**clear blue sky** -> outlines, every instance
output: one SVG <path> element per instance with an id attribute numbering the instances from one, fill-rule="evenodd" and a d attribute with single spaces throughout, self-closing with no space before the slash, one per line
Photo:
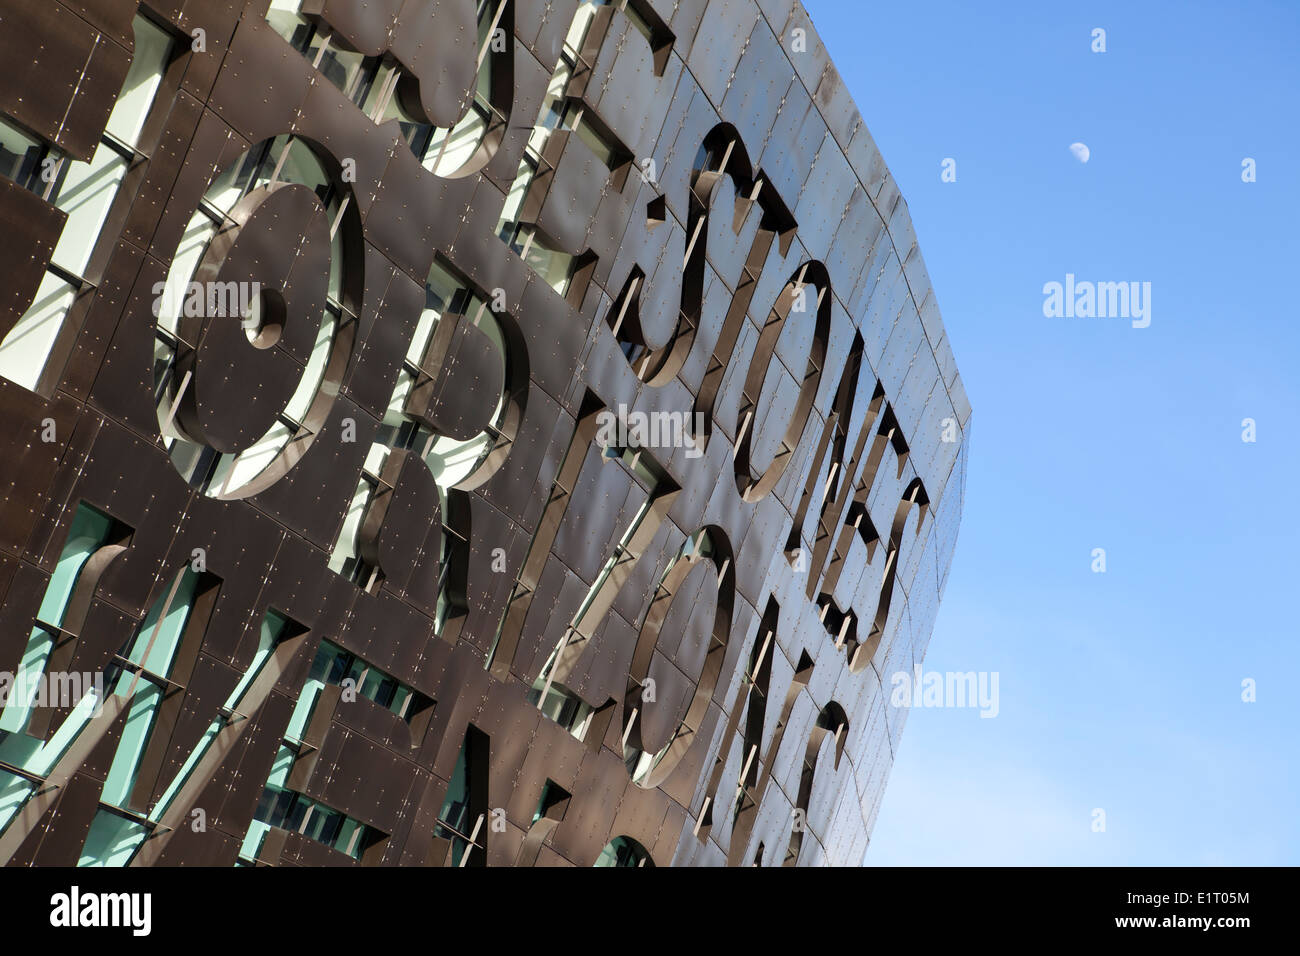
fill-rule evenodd
<path id="1" fill-rule="evenodd" d="M 868 864 L 1300 864 L 1300 655 L 1294 611 L 1300 514 L 1294 499 L 1300 462 L 1300 308 L 1300 3 L 1009 3 L 804 1 L 907 201 L 975 413 L 967 494 L 956 554 L 925 668 L 1000 672 L 1000 715 L 982 720 L 974 710 L 912 710 L 866 860 Z M 1069 272 L 1084 280 L 1152 282 L 1151 326 L 1136 330 L 1124 319 L 1043 317 L 1043 285 Z M 1094 27 L 1107 30 L 1107 53 L 1090 52 Z M 1245 156 L 1257 160 L 1257 183 L 1240 180 Z M 1257 420 L 1258 442 L 1242 442 L 1242 419 Z M 1106 549 L 1107 573 L 1091 572 L 1093 548 Z M 945 157 L 957 160 L 957 182 L 939 180 Z M 1068 150 L 1073 142 L 1087 143 L 1092 157 L 1083 165 Z M 1240 700 L 1245 678 L 1257 681 L 1257 703 Z M 1091 831 L 1093 808 L 1106 811 L 1106 832 Z"/>

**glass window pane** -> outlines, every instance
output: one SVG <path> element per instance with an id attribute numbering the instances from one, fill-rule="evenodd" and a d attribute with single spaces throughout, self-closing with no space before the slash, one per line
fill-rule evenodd
<path id="1" fill-rule="evenodd" d="M 360 842 L 357 838 L 362 828 L 358 822 L 350 818 L 343 818 L 338 835 L 334 842 L 335 848 L 355 858 L 359 855 L 358 848 Z"/>
<path id="2" fill-rule="evenodd" d="M 422 312 L 414 335 L 407 353 L 407 360 L 415 365 L 419 365 L 422 360 L 437 322 L 440 318 L 440 312 L 432 308 L 425 308 Z"/>
<path id="3" fill-rule="evenodd" d="M 38 620 L 55 625 L 62 624 L 67 605 L 84 566 L 92 554 L 106 543 L 113 524 L 113 519 L 82 503 L 73 518 L 61 555 L 49 582 L 37 613 Z M 28 715 L 46 659 L 53 645 L 53 639 L 44 629 L 34 628 L 22 657 L 8 704 L 0 714 L 0 731 L 19 731 L 26 725 Z M 25 700 L 12 696 L 20 687 L 26 692 Z"/>
<path id="4" fill-rule="evenodd" d="M 595 13 L 595 7 L 601 3 L 584 0 L 575 14 L 569 31 L 565 39 L 563 50 L 571 57 L 576 58 Z"/>
<path id="5" fill-rule="evenodd" d="M 168 607 L 166 616 L 159 620 L 171 589 L 171 582 L 151 607 L 133 641 L 127 657 L 152 673 L 164 677 L 169 676 L 172 661 L 179 644 L 192 607 L 199 575 L 186 568 Z M 144 660 L 144 655 L 152 640 L 148 658 Z"/>
<path id="6" fill-rule="evenodd" d="M 361 683 L 360 694 L 370 700 L 378 703 L 383 686 L 385 675 L 374 667 L 370 667 L 366 670 L 364 679 Z"/>
<path id="7" fill-rule="evenodd" d="M 377 477 L 381 474 L 390 451 L 388 447 L 379 443 L 372 443 L 371 447 L 363 464 L 364 471 Z"/>
<path id="8" fill-rule="evenodd" d="M 276 647 L 286 634 L 286 620 L 274 611 L 267 611 L 261 624 L 258 649 L 250 666 L 225 702 L 225 708 L 233 710 L 246 690 L 256 678 Z"/>
<path id="9" fill-rule="evenodd" d="M 516 177 L 507 195 L 498 229 L 499 236 L 503 233 L 503 228 L 508 225 L 512 230 L 518 220 L 519 212 L 528 189 L 532 181 L 532 166 L 526 161 L 522 161 L 519 166 Z"/>
<path id="10" fill-rule="evenodd" d="M 39 688 L 39 681 L 44 671 L 46 661 L 53 647 L 53 638 L 42 628 L 34 628 L 29 637 L 29 641 L 19 662 L 18 670 L 14 677 L 14 686 L 9 690 L 6 704 L 0 715 L 0 731 L 16 733 L 25 727 Z M 11 762 L 26 767 L 24 759 L 13 760 L 6 756 Z M 5 749 L 0 746 L 0 755 L 5 755 Z"/>
<path id="11" fill-rule="evenodd" d="M 392 105 L 393 92 L 390 86 L 396 67 L 391 64 L 379 63 L 370 82 L 358 90 L 358 107 L 369 117 L 375 113 L 382 95 L 389 98 L 382 114 L 376 118 L 380 123 L 401 113 L 400 107 L 395 111 Z"/>
<path id="12" fill-rule="evenodd" d="M 82 569 L 91 555 L 106 543 L 114 522 L 111 517 L 83 503 L 79 505 L 71 524 L 60 558 L 38 611 L 38 617 L 47 623 L 62 624 L 67 604 Z"/>
<path id="13" fill-rule="evenodd" d="M 0 118 L 0 174 L 29 189 L 39 182 L 38 176 L 40 159 L 44 149 L 43 144 Z"/>
<path id="14" fill-rule="evenodd" d="M 83 275 L 119 186 L 125 176 L 128 164 L 125 159 L 109 146 L 101 143 L 88 164 L 64 159 L 69 168 L 53 199 L 56 206 L 69 215 L 52 256 L 53 263 L 79 276 Z"/>
<path id="15" fill-rule="evenodd" d="M 387 705 L 392 712 L 400 716 L 406 717 L 406 710 L 407 702 L 411 699 L 413 692 L 409 687 L 394 682 L 394 690 L 391 699 Z"/>
<path id="16" fill-rule="evenodd" d="M 608 167 L 613 167 L 614 151 L 610 144 L 604 140 L 602 136 L 595 131 L 590 123 L 585 121 L 580 123 L 576 134 L 600 160 Z"/>
<path id="17" fill-rule="evenodd" d="M 11 733 L 0 738 L 0 760 L 39 776 L 46 775 L 91 719 L 100 703 L 99 697 L 93 693 L 86 693 L 81 699 L 67 718 L 48 742 L 20 733 Z"/>
<path id="18" fill-rule="evenodd" d="M 453 298 L 464 285 L 436 258 L 426 280 L 426 308 L 435 309 L 440 314 L 448 308 Z"/>
<path id="19" fill-rule="evenodd" d="M 346 563 L 356 555 L 356 537 L 371 491 L 371 485 L 363 479 L 359 484 L 349 507 L 338 539 L 328 565 L 331 571 L 341 574 Z"/>
<path id="20" fill-rule="evenodd" d="M 65 317 L 76 297 L 75 288 L 52 273 L 47 273 L 39 286 L 34 302 L 27 312 L 14 326 L 0 344 L 0 375 L 34 392 L 49 355 L 53 348 Z"/>
<path id="21" fill-rule="evenodd" d="M 619 836 L 606 845 L 594 865 L 596 867 L 638 867 L 649 862 L 648 854 L 638 842 L 626 836 Z"/>
<path id="22" fill-rule="evenodd" d="M 285 733 L 285 739 L 296 742 L 301 742 L 303 733 L 310 722 L 313 711 L 321 690 L 325 686 L 323 682 L 317 679 L 309 679 L 304 685 Z"/>
<path id="23" fill-rule="evenodd" d="M 302 141 L 292 140 L 287 145 L 288 155 L 284 160 L 279 176 L 279 182 L 300 184 L 312 189 L 319 195 L 328 188 L 330 181 L 329 175 L 311 148 Z"/>
<path id="24" fill-rule="evenodd" d="M 239 857 L 254 861 L 260 851 L 263 840 L 271 827 L 259 820 L 253 820 L 250 825 L 248 832 L 240 848 Z"/>
<path id="25" fill-rule="evenodd" d="M 461 168 L 471 159 L 486 130 L 486 121 L 476 110 L 472 109 L 451 131 L 445 142 L 445 149 L 442 142 L 438 142 L 426 157 L 423 165 L 432 172 L 446 176 Z"/>
<path id="26" fill-rule="evenodd" d="M 355 87 L 363 81 L 367 65 L 366 58 L 360 53 L 341 50 L 336 43 L 332 43 L 322 58 L 318 68 L 344 95 L 351 95 Z M 313 47 L 318 49 L 319 43 L 314 42 Z M 314 48 L 312 58 L 316 57 Z"/>
<path id="27" fill-rule="evenodd" d="M 301 0 L 272 0 L 266 18 L 273 28 L 295 47 L 301 49 L 310 30 L 310 26 L 298 13 Z"/>
<path id="28" fill-rule="evenodd" d="M 544 240 L 529 227 L 529 232 L 521 231 L 516 243 L 518 246 L 528 245 L 525 261 L 543 280 L 562 296 L 566 294 L 573 262 L 573 257 L 561 252 L 547 248 Z M 531 233 L 532 241 L 527 240 Z"/>
<path id="29" fill-rule="evenodd" d="M 198 743 L 160 798 L 149 815 L 149 819 L 158 821 L 166 811 L 176 794 L 188 779 L 191 773 L 225 724 L 219 717 L 211 723 Z"/>
<path id="30" fill-rule="evenodd" d="M 103 803 L 126 808 L 155 718 L 161 694 L 157 687 L 142 681 L 138 686 L 123 728 L 122 736 L 105 783 L 101 799 Z"/>
<path id="31" fill-rule="evenodd" d="M 0 832 L 2 832 L 9 821 L 27 799 L 33 789 L 33 785 L 24 778 L 4 770 L 0 770 Z"/>
<path id="32" fill-rule="evenodd" d="M 460 750 L 455 768 L 449 784 L 445 800 L 439 815 L 439 820 L 458 832 L 466 833 L 465 824 L 469 808 L 469 786 L 467 772 L 467 759 L 468 739 Z"/>
<path id="33" fill-rule="evenodd" d="M 216 224 L 206 215 L 199 211 L 190 219 L 173 259 L 163 291 L 156 309 L 159 327 L 175 334 L 178 326 L 178 318 L 187 298 L 190 283 L 209 243 L 216 233 Z"/>
<path id="34" fill-rule="evenodd" d="M 307 799 L 286 790 L 286 795 L 290 801 L 283 815 L 284 819 L 283 826 L 287 830 L 301 831 L 308 810 L 312 808 L 311 802 Z"/>
<path id="35" fill-rule="evenodd" d="M 107 131 L 125 144 L 135 147 L 167 65 L 172 41 L 170 36 L 143 17 L 137 16 L 133 20 L 134 54 L 127 76 L 107 124 Z"/>
<path id="36" fill-rule="evenodd" d="M 410 372 L 404 370 L 400 372 L 383 419 L 383 424 L 390 426 L 400 426 L 407 421 L 404 410 L 408 397 L 415 380 Z"/>
<path id="37" fill-rule="evenodd" d="M 235 491 L 259 475 L 275 458 L 277 454 L 292 437 L 295 430 L 278 421 L 265 435 L 237 457 L 234 462 L 227 487 L 227 493 Z"/>
<path id="38" fill-rule="evenodd" d="M 300 422 L 304 419 L 322 382 L 338 326 L 338 320 L 332 311 L 327 309 L 322 317 L 320 328 L 302 377 L 285 409 L 285 415 L 295 421 Z"/>
<path id="39" fill-rule="evenodd" d="M 104 810 L 99 810 L 93 821 L 77 866 L 125 866 L 147 835 L 147 829 L 140 824 Z"/>

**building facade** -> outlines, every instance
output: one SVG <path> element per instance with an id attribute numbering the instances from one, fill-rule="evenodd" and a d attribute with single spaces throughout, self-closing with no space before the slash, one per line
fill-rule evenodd
<path id="1" fill-rule="evenodd" d="M 946 579 L 961 513 L 970 411 L 904 202 L 803 9 L 790 0 L 0 0 L 0 422 L 0 859 L 11 865 L 817 865 L 861 862 L 907 712 L 890 703 L 890 678 L 921 663 Z"/>

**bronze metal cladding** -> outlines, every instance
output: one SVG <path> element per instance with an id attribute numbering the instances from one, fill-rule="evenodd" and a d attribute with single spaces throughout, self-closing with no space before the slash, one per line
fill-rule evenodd
<path id="1" fill-rule="evenodd" d="M 947 576 L 962 508 L 970 411 L 904 202 L 802 7 L 789 0 L 219 0 L 0 0 L 0 489 L 0 859 L 12 865 L 817 865 L 861 862 L 907 711 L 889 705 L 891 677 L 921 662 Z"/>

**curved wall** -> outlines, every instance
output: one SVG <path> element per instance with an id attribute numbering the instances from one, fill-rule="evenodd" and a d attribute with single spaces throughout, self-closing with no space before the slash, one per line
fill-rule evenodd
<path id="1" fill-rule="evenodd" d="M 962 506 L 970 411 L 904 201 L 801 5 L 778 0 L 470 1 L 251 0 L 216 3 L 2 0 L 0 242 L 10 276 L 0 310 L 0 671 L 27 682 L 0 713 L 0 858 L 14 864 L 807 865 L 861 862 L 907 711 L 889 706 L 891 676 L 920 666 L 947 576 Z"/>

